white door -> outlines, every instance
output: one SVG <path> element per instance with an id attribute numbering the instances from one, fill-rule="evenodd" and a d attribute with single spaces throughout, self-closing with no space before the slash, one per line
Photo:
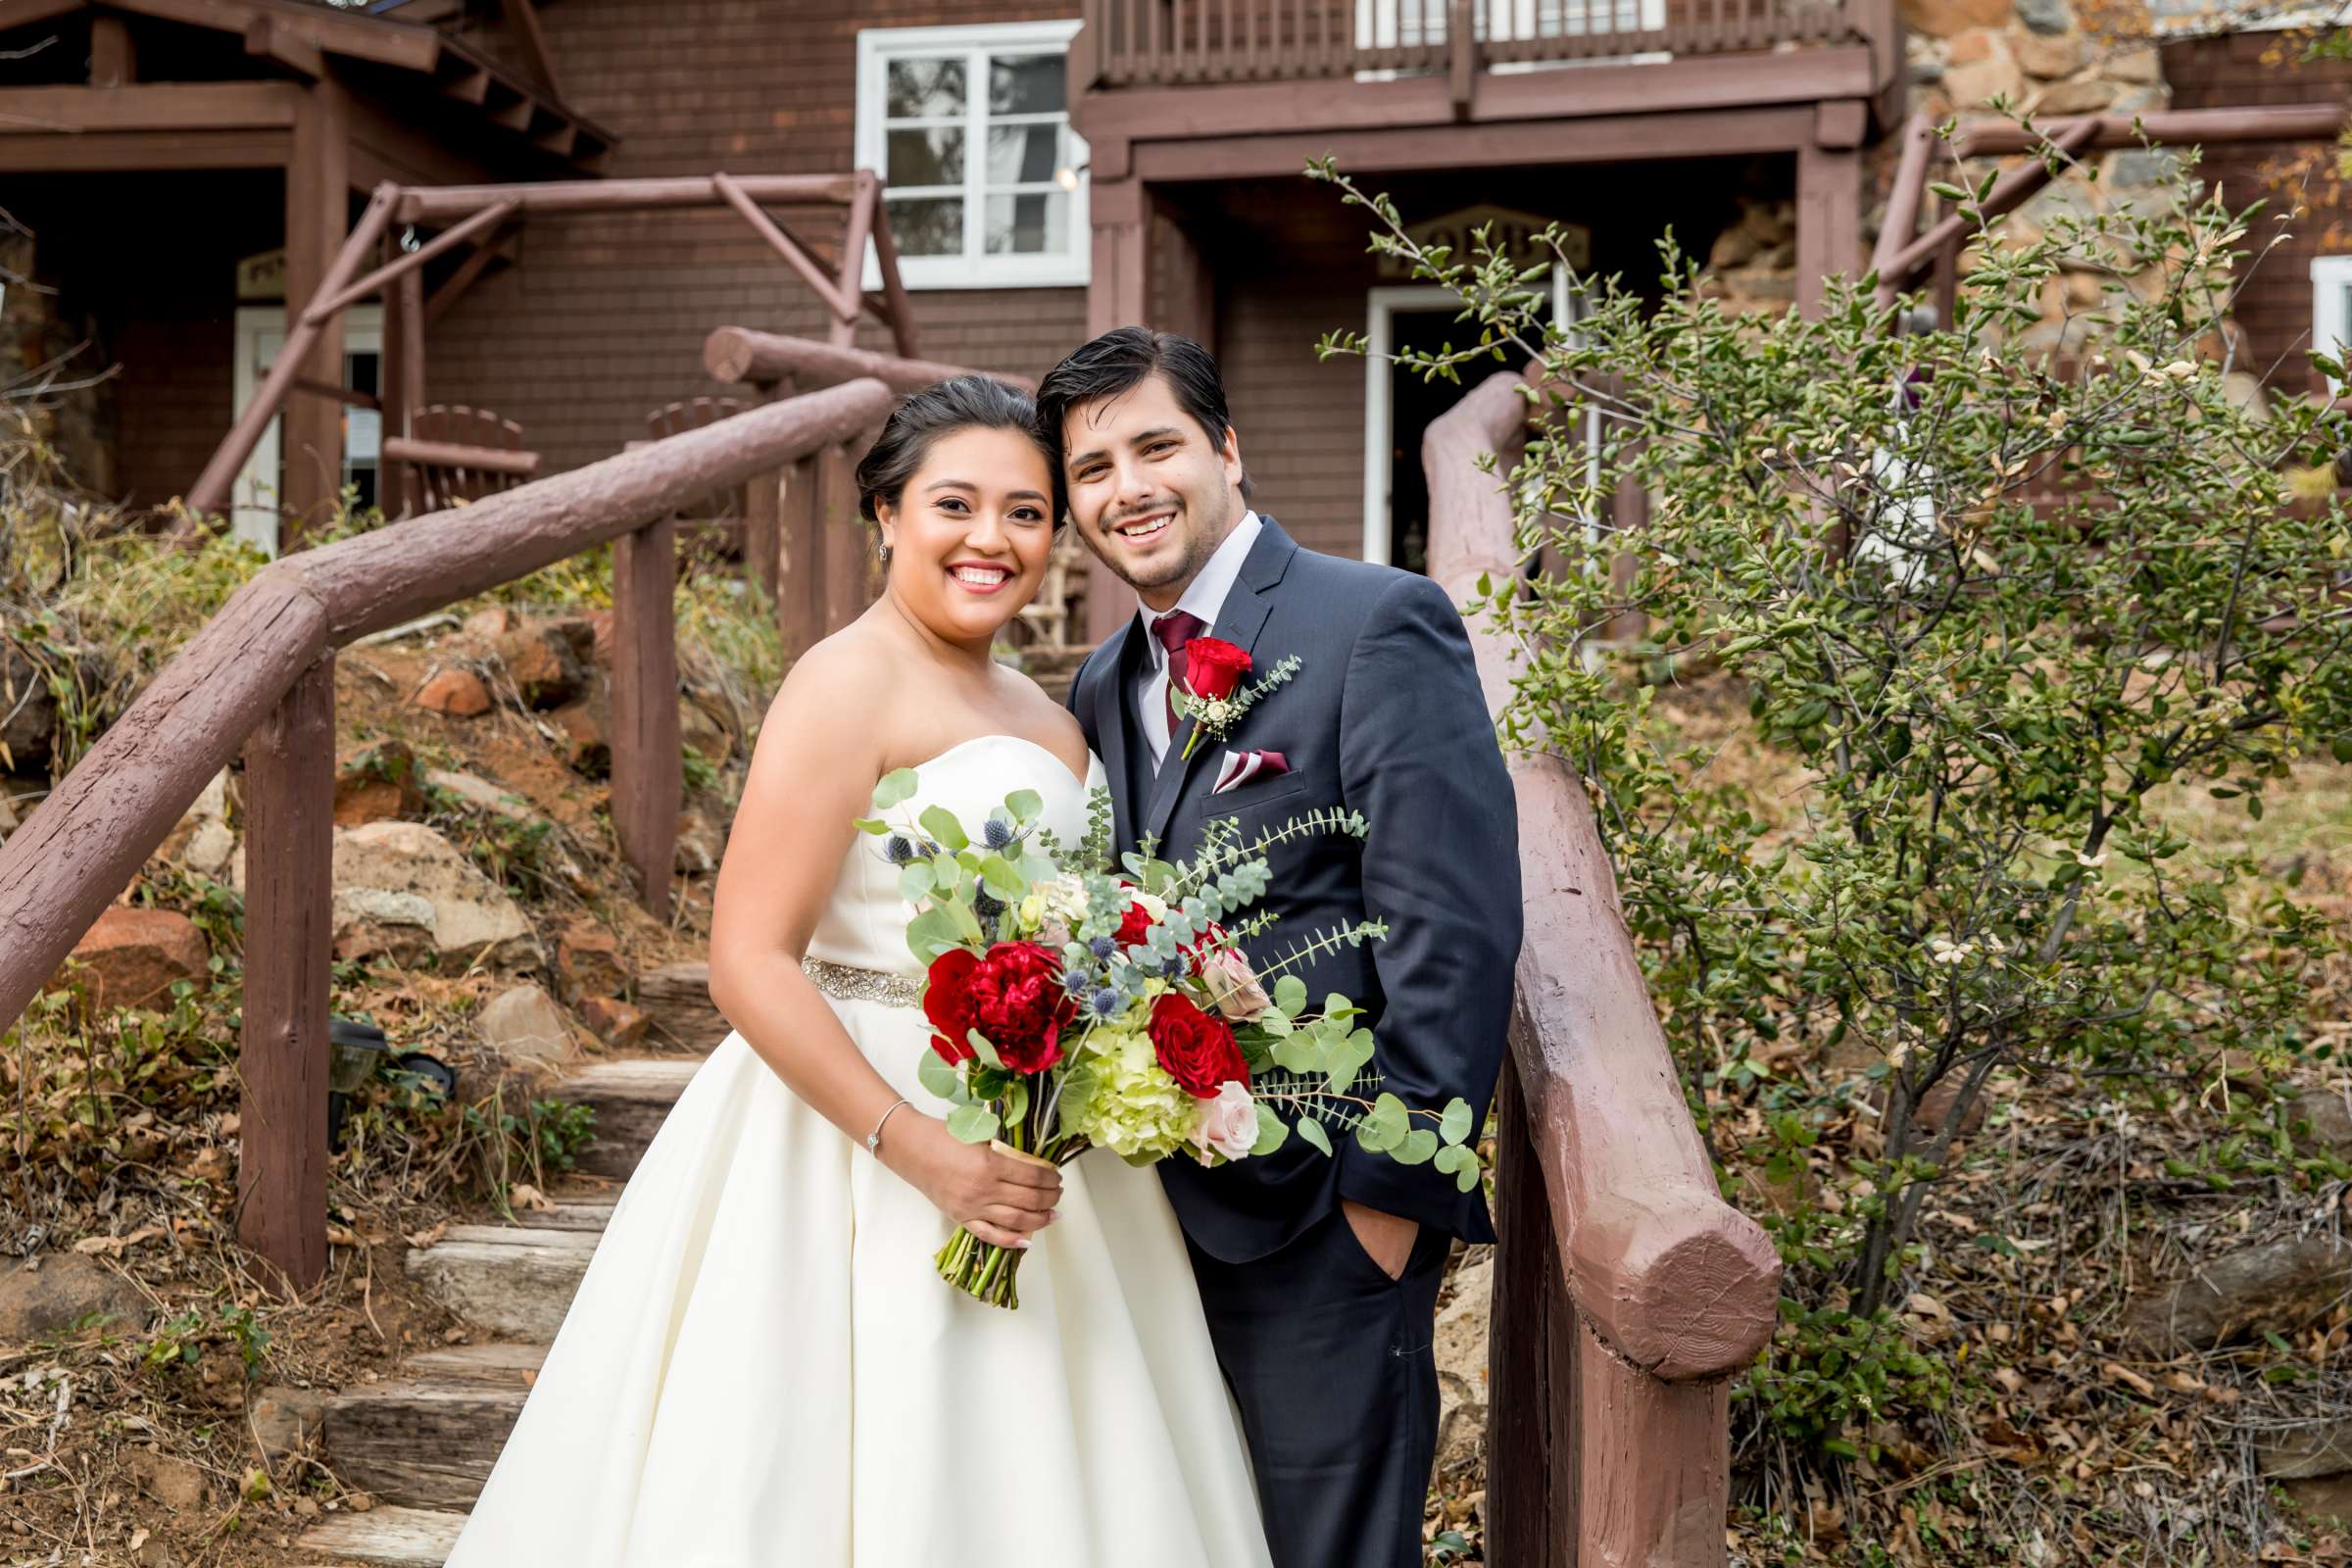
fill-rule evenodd
<path id="1" fill-rule="evenodd" d="M 1394 527 L 1392 488 L 1396 458 L 1392 377 L 1397 373 L 1390 359 L 1396 351 L 1396 317 L 1416 312 L 1442 314 L 1448 321 L 1462 309 L 1458 296 L 1437 283 L 1375 287 L 1368 291 L 1362 560 L 1389 564 Z M 1584 304 L 1565 270 L 1554 267 L 1550 277 L 1552 318 L 1571 327 L 1581 317 Z M 1587 412 L 1591 478 L 1599 476 L 1597 447 L 1591 445 L 1600 430 L 1597 411 Z"/>
<path id="2" fill-rule="evenodd" d="M 272 417 L 233 485 L 231 505 L 231 535 L 252 542 L 273 557 L 278 551 L 282 506 L 279 491 L 282 417 Z M 235 312 L 234 412 L 240 415 L 259 389 L 287 335 L 286 310 L 282 305 L 239 306 Z M 371 393 L 378 387 L 375 371 L 382 350 L 382 307 L 361 304 L 344 312 L 344 385 Z M 380 443 L 380 415 L 375 411 L 347 406 L 344 420 L 343 483 L 376 467 Z"/>

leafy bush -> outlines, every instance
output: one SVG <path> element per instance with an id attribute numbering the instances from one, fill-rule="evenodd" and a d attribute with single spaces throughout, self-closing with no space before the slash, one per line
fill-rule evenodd
<path id="1" fill-rule="evenodd" d="M 1493 467 L 1512 501 L 1520 548 L 1551 568 L 1482 586 L 1480 605 L 1527 656 L 1504 725 L 1513 743 L 1563 754 L 1588 779 L 1651 987 L 1699 1109 L 1727 1101 L 1760 1108 L 1768 1135 L 1749 1154 L 1788 1175 L 1843 1102 L 1776 1093 L 1776 1059 L 1829 1050 L 1862 1054 L 1879 1122 L 1819 1195 L 1769 1219 L 1787 1265 L 1785 1323 L 1744 1391 L 1782 1434 L 1838 1452 L 1890 1406 L 1934 1407 L 1949 1385 L 1893 1321 L 1922 1260 L 1912 1241 L 1961 1128 L 1999 1075 L 2088 1074 L 2154 1098 L 2242 1060 L 2299 1053 L 2307 985 L 2338 935 L 2243 855 L 2199 852 L 2151 806 L 2160 791 L 2194 786 L 2260 818 L 2267 789 L 2302 758 L 2352 759 L 2352 622 L 2338 597 L 2352 535 L 2324 474 L 2346 442 L 2342 417 L 2301 401 L 2252 408 L 2227 382 L 2225 312 L 2246 221 L 2180 177 L 2153 211 L 2061 216 L 2014 241 L 1983 222 L 1950 326 L 1899 336 L 1868 279 L 1834 284 L 1820 319 L 1727 317 L 1669 239 L 1662 303 L 1599 281 L 1573 330 L 1543 319 L 1542 269 L 1415 245 L 1387 198 L 1365 195 L 1327 164 L 1315 171 L 1378 219 L 1372 244 L 1461 298 L 1464 348 L 1397 360 L 1433 378 L 1494 361 L 1526 364 L 1531 438 Z M 1703 672 L 1746 698 L 1746 723 L 1706 742 L 1666 716 L 1677 688 Z M 2026 347 L 2055 278 L 2097 278 L 2101 304 L 2065 320 L 2057 352 Z M 1620 480 L 1648 492 L 1647 511 L 1612 514 Z M 1967 212 L 1985 184 L 1942 191 Z M 1324 352 L 1364 352 L 1362 338 L 1343 333 Z"/>

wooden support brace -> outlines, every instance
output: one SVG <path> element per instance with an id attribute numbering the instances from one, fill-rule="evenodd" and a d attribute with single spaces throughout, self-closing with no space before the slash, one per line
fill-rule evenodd
<path id="1" fill-rule="evenodd" d="M 521 226 L 518 220 L 504 228 L 468 254 L 456 270 L 432 294 L 424 307 L 424 320 L 428 325 L 437 322 L 481 275 L 492 262 L 504 256 L 512 262 L 514 245 Z"/>
<path id="2" fill-rule="evenodd" d="M 302 316 L 305 323 L 318 323 L 354 303 L 379 291 L 387 283 L 410 270 L 417 269 L 483 230 L 496 227 L 516 214 L 517 204 L 512 201 L 489 207 L 441 233 L 413 252 L 404 253 L 369 273 L 307 309 Z"/>
<path id="3" fill-rule="evenodd" d="M 879 201 L 879 180 L 870 170 L 857 170 L 857 188 L 846 216 L 837 296 L 828 339 L 842 348 L 853 345 L 864 299 L 862 284 L 863 262 Z"/>
<path id="4" fill-rule="evenodd" d="M 641 901 L 657 918 L 667 918 L 683 780 L 673 606 L 675 583 L 675 520 L 668 517 L 614 541 L 613 567 L 612 763 L 612 804 L 615 831 L 638 885 Z"/>
<path id="5" fill-rule="evenodd" d="M 901 276 L 900 260 L 888 214 L 887 201 L 877 196 L 872 219 L 872 237 L 896 355 L 906 359 L 918 358 L 912 309 Z"/>
<path id="6" fill-rule="evenodd" d="M 246 750 L 247 874 L 241 1077 L 238 1240 L 279 1269 L 296 1291 L 314 1286 L 325 1272 L 326 1139 L 329 998 L 332 954 L 331 876 L 335 739 L 332 655 L 300 676 L 249 740 Z"/>
<path id="7" fill-rule="evenodd" d="M 811 257 L 761 209 L 740 182 L 726 172 L 713 173 L 710 180 L 724 200 L 737 211 L 760 237 L 824 300 L 837 320 L 845 316 L 854 320 L 858 309 L 854 301 L 843 300 L 833 279 L 827 277 Z"/>

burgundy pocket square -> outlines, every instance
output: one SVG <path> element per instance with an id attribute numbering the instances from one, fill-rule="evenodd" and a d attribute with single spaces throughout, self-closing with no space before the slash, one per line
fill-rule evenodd
<path id="1" fill-rule="evenodd" d="M 1223 794 L 1253 781 L 1267 779 L 1289 773 L 1290 767 L 1283 753 L 1271 751 L 1233 752 L 1229 750 L 1225 754 L 1212 794 Z"/>

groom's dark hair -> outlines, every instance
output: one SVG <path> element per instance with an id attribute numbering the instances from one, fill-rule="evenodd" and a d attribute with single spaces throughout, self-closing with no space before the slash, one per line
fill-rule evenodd
<path id="1" fill-rule="evenodd" d="M 1041 429 L 1057 455 L 1064 452 L 1065 416 L 1076 405 L 1123 394 L 1156 372 L 1166 379 L 1183 411 L 1200 424 L 1215 448 L 1222 449 L 1232 422 L 1225 389 L 1216 360 L 1202 346 L 1182 334 L 1130 325 L 1102 333 L 1068 355 L 1043 378 L 1036 401 Z M 1246 469 L 1240 486 L 1246 502 L 1252 488 Z"/>

